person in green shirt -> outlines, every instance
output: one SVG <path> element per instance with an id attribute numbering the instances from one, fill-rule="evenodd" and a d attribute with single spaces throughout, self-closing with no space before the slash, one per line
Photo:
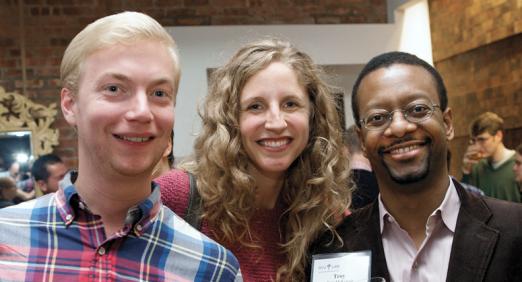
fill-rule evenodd
<path id="1" fill-rule="evenodd" d="M 521 194 L 521 199 L 522 197 L 522 143 L 518 145 L 516 149 L 515 162 L 514 167 L 513 165 L 513 170 L 515 174 L 515 180 L 518 182 Z"/>
<path id="2" fill-rule="evenodd" d="M 521 202 L 521 198 L 519 185 L 515 179 L 515 175 L 513 168 L 515 161 L 515 151 L 506 148 L 503 142 L 503 119 L 496 114 L 491 112 L 485 112 L 476 118 L 472 123 L 470 129 L 470 134 L 471 138 L 470 143 L 464 155 L 462 169 L 463 176 L 461 181 L 478 187 L 488 196 L 504 200 L 516 202 Z"/>

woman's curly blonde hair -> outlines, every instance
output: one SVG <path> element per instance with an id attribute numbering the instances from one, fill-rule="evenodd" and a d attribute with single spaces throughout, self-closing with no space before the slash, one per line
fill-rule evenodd
<path id="1" fill-rule="evenodd" d="M 348 161 L 345 154 L 341 153 L 342 141 L 342 128 L 332 93 L 320 77 L 321 71 L 307 54 L 299 51 L 286 42 L 274 39 L 251 43 L 241 48 L 224 66 L 217 69 L 212 75 L 209 92 L 199 113 L 202 119 L 202 130 L 195 142 L 194 162 L 181 165 L 196 175 L 198 189 L 203 200 L 203 217 L 220 234 L 215 234 L 220 242 L 227 244 L 238 242 L 246 246 L 256 247 L 255 241 L 250 233 L 249 220 L 254 212 L 256 182 L 248 172 L 249 158 L 242 145 L 239 128 L 240 94 L 247 80 L 267 67 L 272 62 L 282 62 L 294 71 L 300 84 L 304 86 L 311 101 L 310 132 L 307 146 L 286 172 L 286 179 L 280 196 L 286 209 L 280 223 L 280 231 L 284 239 L 282 247 L 287 255 L 286 263 L 278 269 L 277 281 L 303 281 L 305 276 L 305 267 L 309 260 L 307 252 L 310 243 L 322 232 L 329 230 L 335 234 L 334 228 L 351 201 L 348 180 Z"/>

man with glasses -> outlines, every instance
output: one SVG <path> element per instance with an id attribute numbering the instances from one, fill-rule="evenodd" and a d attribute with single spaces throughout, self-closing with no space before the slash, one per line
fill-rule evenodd
<path id="1" fill-rule="evenodd" d="M 512 169 L 515 162 L 515 151 L 507 149 L 503 143 L 503 119 L 496 114 L 491 112 L 486 112 L 477 117 L 472 123 L 470 129 L 470 134 L 471 138 L 470 143 L 464 155 L 462 170 L 463 175 L 462 182 L 468 183 L 478 187 L 488 196 L 504 200 L 516 202 L 521 202 L 520 189 L 515 179 L 515 175 Z"/>
<path id="2" fill-rule="evenodd" d="M 370 161 L 376 176 L 380 193 L 376 201 L 346 217 L 336 230 L 342 239 L 342 245 L 331 232 L 325 233 L 311 248 L 312 254 L 371 250 L 371 276 L 384 277 L 388 281 L 522 281 L 522 205 L 474 195 L 468 192 L 456 181 L 452 181 L 448 173 L 446 156 L 449 142 L 453 137 L 452 110 L 448 108 L 446 90 L 440 74 L 429 64 L 410 54 L 399 52 L 390 52 L 375 57 L 363 68 L 353 88 L 352 108 L 363 150 Z"/>

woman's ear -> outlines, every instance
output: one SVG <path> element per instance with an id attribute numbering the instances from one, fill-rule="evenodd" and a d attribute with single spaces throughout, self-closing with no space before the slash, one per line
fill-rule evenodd
<path id="1" fill-rule="evenodd" d="M 70 89 L 66 88 L 62 88 L 61 91 L 61 109 L 65 119 L 70 125 L 75 126 L 76 126 L 76 99 L 75 95 Z"/>

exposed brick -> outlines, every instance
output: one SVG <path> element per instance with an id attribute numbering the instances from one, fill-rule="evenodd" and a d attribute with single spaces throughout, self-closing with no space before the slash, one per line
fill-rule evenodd
<path id="1" fill-rule="evenodd" d="M 241 23 L 254 24 L 261 24 L 266 23 L 265 19 L 263 17 L 249 16 L 214 16 L 216 17 L 212 17 L 212 25 L 237 25 Z M 281 21 L 278 22 L 277 19 L 273 18 L 270 23 L 280 23 Z"/>
<path id="2" fill-rule="evenodd" d="M 9 51 L 9 56 L 15 57 L 19 57 L 20 55 L 20 50 L 18 49 L 13 49 Z"/>
<path id="3" fill-rule="evenodd" d="M 10 47 L 15 45 L 15 42 L 13 38 L 7 38 L 2 36 L 1 38 L 0 36 L 0 46 L 5 47 Z"/>
<path id="4" fill-rule="evenodd" d="M 24 0 L 24 4 L 27 5 L 42 5 L 44 1 L 45 0 Z"/>
<path id="5" fill-rule="evenodd" d="M 66 6 L 73 6 L 78 4 L 73 1 L 67 0 L 46 0 L 47 4 L 51 6 L 57 6 L 55 5 Z"/>
<path id="6" fill-rule="evenodd" d="M 49 79 L 51 80 L 47 80 L 47 85 L 50 86 L 55 87 L 59 87 L 61 86 L 61 82 L 60 79 Z"/>
<path id="7" fill-rule="evenodd" d="M 166 16 L 167 18 L 174 17 L 186 17 L 195 16 L 196 14 L 196 10 L 191 8 L 176 8 L 174 9 L 168 9 L 166 12 Z"/>
<path id="8" fill-rule="evenodd" d="M 83 14 L 83 12 L 82 8 L 74 7 L 63 7 L 62 10 L 62 14 L 65 15 L 70 16 L 74 16 L 78 15 Z"/>
<path id="9" fill-rule="evenodd" d="M 209 0 L 209 4 L 213 6 L 230 7 L 241 7 L 245 6 L 247 1 L 245 0 Z"/>
<path id="10" fill-rule="evenodd" d="M 192 17 L 184 16 L 179 16 L 174 19 L 175 23 L 178 25 L 186 26 L 201 25 L 209 25 L 211 24 L 210 17 L 196 16 L 190 16 Z"/>
<path id="11" fill-rule="evenodd" d="M 25 86 L 28 88 L 39 88 L 43 87 L 44 83 L 45 83 L 44 80 L 40 79 L 30 79 L 25 81 Z M 23 81 L 19 80 L 17 81 L 15 81 L 15 87 L 19 88 L 23 88 L 24 84 L 23 85 Z"/>
<path id="12" fill-rule="evenodd" d="M 34 7 L 30 9 L 30 12 L 32 16 L 36 16 L 40 15 L 40 9 L 36 7 Z"/>
<path id="13" fill-rule="evenodd" d="M 520 113 L 522 113 L 522 65 L 522 33 L 494 43 L 485 45 L 472 51 L 456 55 L 448 59 L 435 63 L 445 80 L 449 95 L 449 103 L 453 110 L 455 133 L 458 139 L 467 140 L 469 123 L 474 117 L 485 111 L 492 111 L 498 113 L 505 121 L 505 134 L 506 144 L 509 148 L 513 148 L 516 138 L 510 135 L 522 131 L 522 119 Z M 457 160 L 455 164 L 459 169 L 462 154 L 465 150 L 466 142 L 453 141 L 451 147 Z M 457 168 L 453 173 L 460 173 Z"/>
<path id="14" fill-rule="evenodd" d="M 61 9 L 58 7 L 53 7 L 51 10 L 52 15 L 61 15 Z"/>
<path id="15" fill-rule="evenodd" d="M 248 15 L 249 13 L 249 9 L 245 7 L 246 8 L 227 8 L 223 9 L 223 14 L 226 15 Z"/>
<path id="16" fill-rule="evenodd" d="M 209 1 L 210 0 L 185 0 L 184 3 L 185 6 L 197 6 L 208 5 Z"/>
<path id="17" fill-rule="evenodd" d="M 337 24 L 341 23 L 341 19 L 339 17 L 329 16 L 316 16 L 315 18 L 315 22 L 318 24 Z"/>
<path id="18" fill-rule="evenodd" d="M 478 115 L 486 111 L 492 111 L 497 113 L 505 120 L 505 127 L 504 142 L 508 148 L 512 148 L 522 140 L 522 75 L 522 6 L 520 0 L 503 0 L 481 1 L 465 0 L 457 1 L 433 0 L 430 3 L 430 20 L 434 63 L 445 80 L 449 95 L 449 103 L 453 110 L 454 124 L 456 137 L 450 145 L 455 157 L 452 161 L 452 173 L 460 176 L 460 163 L 467 144 L 469 122 Z"/>
<path id="19" fill-rule="evenodd" d="M 293 3 L 297 5 L 316 4 L 317 4 L 318 0 L 292 0 Z"/>
<path id="20" fill-rule="evenodd" d="M 156 0 L 155 2 L 155 6 L 158 7 L 164 8 L 165 7 L 170 8 L 175 7 L 179 7 L 184 6 L 184 0 Z"/>
<path id="21" fill-rule="evenodd" d="M 495 42 L 516 34 L 520 33 L 518 21 L 522 20 L 522 7 L 517 0 L 485 1 L 462 0 L 457 1 L 433 0 L 429 1 L 430 11 L 430 22 L 432 33 L 432 44 L 441 48 L 434 48 L 433 55 L 435 61 L 450 57 L 456 54 L 465 52 L 483 45 Z"/>

